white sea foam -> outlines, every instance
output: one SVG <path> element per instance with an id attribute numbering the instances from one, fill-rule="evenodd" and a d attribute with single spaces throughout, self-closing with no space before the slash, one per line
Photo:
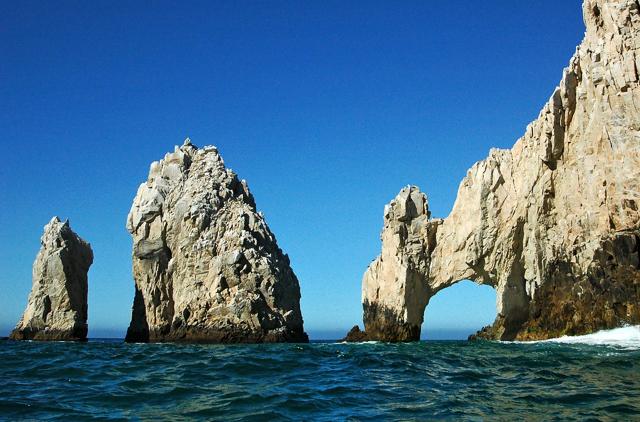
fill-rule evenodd
<path id="1" fill-rule="evenodd" d="M 606 345 L 617 346 L 634 349 L 640 349 L 640 324 L 633 326 L 628 326 L 607 330 L 602 330 L 592 334 L 577 336 L 565 336 L 553 339 L 539 341 L 533 343 L 552 343 L 575 344 L 602 345 Z"/>

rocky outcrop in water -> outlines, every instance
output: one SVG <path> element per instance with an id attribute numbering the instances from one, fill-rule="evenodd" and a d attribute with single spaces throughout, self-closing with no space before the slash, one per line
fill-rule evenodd
<path id="1" fill-rule="evenodd" d="M 62 222 L 55 216 L 44 228 L 44 232 L 41 238 L 41 248 L 33 265 L 32 289 L 29 296 L 27 306 L 20 321 L 9 337 L 18 340 L 87 340 L 87 296 L 88 286 L 87 273 L 93 261 L 93 254 L 90 245 L 71 230 L 68 221 Z"/>
<path id="2" fill-rule="evenodd" d="M 584 39 L 564 71 L 562 79 L 538 117 L 510 150 L 491 150 L 489 157 L 473 166 L 460 185 L 453 209 L 445 220 L 430 220 L 426 198 L 413 187 L 404 189 L 385 211 L 382 253 L 368 268 L 363 280 L 364 323 L 368 338 L 393 341 L 418 340 L 425 307 L 433 295 L 458 281 L 467 279 L 493 286 L 497 292 L 497 318 L 493 325 L 482 330 L 477 336 L 494 339 L 540 339 L 565 335 L 577 335 L 622 325 L 640 323 L 640 181 L 640 88 L 638 70 L 640 66 L 640 7 L 637 1 L 586 0 L 582 8 L 587 29 Z"/>
<path id="3" fill-rule="evenodd" d="M 131 322 L 126 337 L 126 341 L 145 342 L 175 341 L 198 342 L 307 342 L 299 303 L 300 295 L 299 284 L 287 257 L 279 248 L 261 213 L 257 212 L 254 200 L 245 181 L 240 181 L 232 171 L 226 168 L 215 146 L 197 149 L 187 138 L 184 144 L 158 162 L 152 163 L 147 181 L 140 186 L 127 220 L 127 228 L 133 237 L 133 272 L 135 280 L 135 294 Z"/>
<path id="4" fill-rule="evenodd" d="M 358 325 L 356 325 L 347 333 L 346 337 L 340 340 L 342 342 L 360 342 L 367 341 L 369 337 L 365 332 L 360 329 Z"/>
<path id="5" fill-rule="evenodd" d="M 430 220 L 427 197 L 415 187 L 409 186 L 402 190 L 394 200 L 384 208 L 384 227 L 381 235 L 382 243 L 382 254 L 368 267 L 363 279 L 363 300 L 365 329 L 367 336 L 377 340 L 394 341 L 405 341 L 419 338 L 424 310 L 430 294 L 425 278 L 429 268 L 431 254 L 435 245 L 435 235 L 440 220 Z"/>

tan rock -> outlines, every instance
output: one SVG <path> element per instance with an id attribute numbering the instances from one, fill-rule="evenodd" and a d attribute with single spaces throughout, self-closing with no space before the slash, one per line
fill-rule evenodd
<path id="1" fill-rule="evenodd" d="M 93 260 L 93 254 L 90 245 L 72 231 L 67 220 L 63 223 L 55 216 L 44 228 L 44 232 L 41 238 L 41 248 L 33 265 L 33 284 L 24 313 L 10 337 L 17 340 L 87 340 L 87 293 L 88 289 L 87 274 Z"/>
<path id="2" fill-rule="evenodd" d="M 435 244 L 435 236 L 439 220 L 429 221 L 430 214 L 426 196 L 415 187 L 409 186 L 402 190 L 394 200 L 385 207 L 384 226 L 381 237 L 382 241 L 382 254 L 368 267 L 363 279 L 363 300 L 365 331 L 371 337 L 380 340 L 409 340 L 419 337 L 425 307 L 431 292 L 424 276 L 428 271 L 432 251 Z"/>
<path id="3" fill-rule="evenodd" d="M 371 338 L 390 340 L 418 339 L 424 310 L 432 295 L 458 281 L 467 279 L 496 287 L 498 318 L 480 336 L 504 339 L 533 339 L 584 333 L 629 323 L 640 323 L 640 278 L 638 251 L 640 240 L 640 124 L 638 67 L 640 55 L 640 11 L 635 0 L 586 0 L 583 6 L 586 33 L 547 104 L 511 150 L 491 150 L 488 158 L 474 165 L 460 185 L 453 209 L 444 221 L 427 221 L 428 216 L 389 220 L 385 211 L 382 253 L 366 271 L 363 281 L 364 326 Z M 392 208 L 406 200 L 406 187 L 391 204 Z"/>
<path id="4" fill-rule="evenodd" d="M 198 149 L 187 139 L 184 144 L 165 156 L 163 160 L 151 164 L 148 180 L 140 186 L 127 220 L 127 228 L 133 237 L 133 270 L 136 287 L 131 323 L 127 333 L 126 341 L 250 342 L 307 341 L 299 304 L 300 296 L 299 283 L 289 264 L 289 259 L 279 248 L 262 215 L 256 211 L 254 200 L 245 181 L 240 181 L 232 171 L 226 168 L 215 147 Z"/>

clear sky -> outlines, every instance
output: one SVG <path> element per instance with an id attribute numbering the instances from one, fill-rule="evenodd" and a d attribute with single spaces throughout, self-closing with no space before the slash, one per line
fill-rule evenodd
<path id="1" fill-rule="evenodd" d="M 445 217 L 452 207 L 459 182 L 473 163 L 485 157 L 491 147 L 510 147 L 548 99 L 584 32 L 580 1 L 453 1 L 355 2 L 335 1 L 117 2 L 0 2 L 0 138 L 3 150 L 0 177 L 0 333 L 6 336 L 22 313 L 31 287 L 31 266 L 37 252 L 42 228 L 54 214 L 70 220 L 73 229 L 93 245 L 95 260 L 89 274 L 89 336 L 123 336 L 128 324 L 134 291 L 131 270 L 131 240 L 124 223 L 138 185 L 146 179 L 149 164 L 189 136 L 196 145 L 216 144 L 228 166 L 247 181 L 282 249 L 289 254 L 302 288 L 302 308 L 306 329 L 314 339 L 340 336 L 361 320 L 360 289 L 362 273 L 379 251 L 383 208 L 406 184 L 415 184 L 428 194 L 433 216 Z M 432 338 L 462 336 L 492 321 L 495 314 L 495 294 L 491 288 L 464 282 L 439 293 L 428 307 L 422 334 Z"/>

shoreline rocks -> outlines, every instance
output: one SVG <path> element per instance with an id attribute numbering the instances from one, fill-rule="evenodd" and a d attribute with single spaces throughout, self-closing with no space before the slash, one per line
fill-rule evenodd
<path id="1" fill-rule="evenodd" d="M 254 199 L 246 183 L 227 168 L 215 147 L 196 148 L 188 138 L 182 146 L 165 155 L 163 160 L 151 164 L 148 180 L 140 186 L 127 219 L 127 229 L 133 237 L 133 270 L 135 282 L 135 293 L 131 322 L 125 340 L 129 342 L 186 342 L 209 343 L 307 342 L 299 303 L 300 291 L 298 280 L 290 267 L 289 258 L 279 248 L 261 213 L 257 212 Z"/>
<path id="2" fill-rule="evenodd" d="M 33 264 L 33 282 L 27 305 L 22 317 L 10 335 L 10 339 L 19 340 L 68 341 L 85 341 L 87 337 L 87 302 L 88 282 L 87 273 L 93 261 L 93 253 L 89 244 L 72 231 L 68 221 L 62 222 L 54 216 L 44 228 L 44 232 L 41 238 L 41 248 Z"/>
<path id="3" fill-rule="evenodd" d="M 510 150 L 492 149 L 486 159 L 475 164 L 462 181 L 451 213 L 443 220 L 431 220 L 426 211 L 415 215 L 394 211 L 406 205 L 409 197 L 416 204 L 425 202 L 413 187 L 402 191 L 385 212 L 381 254 L 369 267 L 363 278 L 363 304 L 365 331 L 371 340 L 405 341 L 418 339 L 425 307 L 437 292 L 462 280 L 470 280 L 495 287 L 497 294 L 497 317 L 494 323 L 476 334 L 475 338 L 534 340 L 567 335 L 578 335 L 640 322 L 640 112 L 636 105 L 640 103 L 640 4 L 631 0 L 585 0 L 583 6 L 586 33 L 547 104 Z"/>

